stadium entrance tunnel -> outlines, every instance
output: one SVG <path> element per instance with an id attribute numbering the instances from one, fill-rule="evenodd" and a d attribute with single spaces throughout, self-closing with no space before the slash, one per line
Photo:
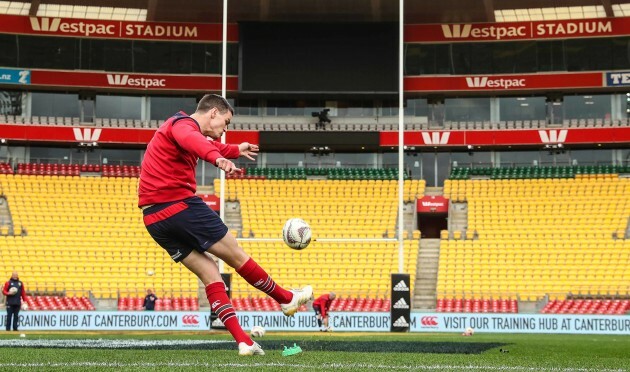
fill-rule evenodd
<path id="1" fill-rule="evenodd" d="M 439 239 L 441 231 L 448 229 L 448 213 L 418 213 L 417 218 L 418 228 L 420 229 L 422 238 L 435 239 Z"/>

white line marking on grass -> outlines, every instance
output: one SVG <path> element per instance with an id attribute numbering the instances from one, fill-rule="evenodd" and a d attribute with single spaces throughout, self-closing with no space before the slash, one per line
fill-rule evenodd
<path id="1" fill-rule="evenodd" d="M 357 363 L 345 363 L 303 364 L 281 363 L 272 362 L 268 363 L 219 363 L 197 362 L 179 362 L 145 363 L 101 362 L 84 362 L 52 363 L 0 363 L 0 367 L 29 368 L 79 367 L 138 368 L 177 367 L 233 368 L 272 367 L 306 368 L 319 369 L 341 368 L 342 369 L 358 369 L 407 370 L 459 370 L 463 369 L 476 370 L 503 371 L 542 371 L 565 372 L 584 372 L 588 371 L 605 372 L 622 372 L 627 370 L 623 369 L 564 368 L 558 367 L 553 368 L 549 368 L 518 366 L 493 366 L 471 365 L 402 365 L 398 366 Z"/>
<path id="2" fill-rule="evenodd" d="M 38 339 L 34 340 L 22 339 L 6 339 L 0 341 L 0 347 L 44 347 L 67 348 L 85 348 L 108 349 L 145 348 L 152 348 L 168 346 L 178 346 L 182 347 L 189 346 L 202 346 L 212 344 L 217 344 L 234 343 L 233 341 L 223 340 L 140 340 L 130 339 L 126 340 L 116 339 Z"/>

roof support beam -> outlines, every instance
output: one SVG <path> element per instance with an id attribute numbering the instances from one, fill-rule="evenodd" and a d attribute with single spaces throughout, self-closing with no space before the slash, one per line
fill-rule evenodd
<path id="1" fill-rule="evenodd" d="M 496 22 L 496 20 L 494 10 L 494 4 L 493 0 L 483 0 L 483 4 L 484 8 L 486 14 L 487 22 Z"/>
<path id="2" fill-rule="evenodd" d="M 31 3 L 31 5 L 29 11 L 29 16 L 33 16 L 32 17 L 36 16 L 38 11 L 41 0 L 32 0 Z"/>
<path id="3" fill-rule="evenodd" d="M 372 20 L 375 21 L 380 21 L 382 16 L 381 5 L 381 0 L 371 0 L 370 3 L 372 16 Z"/>
<path id="4" fill-rule="evenodd" d="M 605 11 L 607 17 L 615 17 L 614 12 L 612 8 L 611 1 L 609 0 L 601 0 L 602 5 Z"/>
<path id="5" fill-rule="evenodd" d="M 270 6 L 270 1 L 268 0 L 260 0 L 260 20 L 268 20 L 269 16 Z"/>
<path id="6" fill-rule="evenodd" d="M 146 21 L 155 21 L 156 16 L 156 12 L 159 0 L 148 0 L 147 5 L 147 14 Z"/>

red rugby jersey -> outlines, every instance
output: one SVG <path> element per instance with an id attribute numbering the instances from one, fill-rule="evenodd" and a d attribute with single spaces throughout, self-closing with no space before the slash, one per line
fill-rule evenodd
<path id="1" fill-rule="evenodd" d="M 328 309 L 330 306 L 332 302 L 332 301 L 329 294 L 324 294 L 317 298 L 313 303 L 313 305 L 320 306 L 323 308 Z"/>
<path id="2" fill-rule="evenodd" d="M 139 199 L 138 206 L 181 200 L 195 195 L 196 189 L 196 166 L 199 158 L 204 160 L 216 166 L 216 159 L 221 158 L 236 159 L 241 154 L 237 145 L 225 144 L 215 141 L 209 140 L 201 133 L 199 124 L 182 111 L 164 122 L 157 131 L 149 143 L 142 162 L 138 191 Z"/>

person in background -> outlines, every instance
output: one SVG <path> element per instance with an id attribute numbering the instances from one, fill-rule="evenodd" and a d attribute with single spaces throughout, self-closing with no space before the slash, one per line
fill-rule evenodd
<path id="1" fill-rule="evenodd" d="M 330 109 L 324 109 L 318 113 L 318 122 L 316 126 L 319 129 L 325 130 L 326 124 L 327 123 L 331 123 L 331 121 L 328 115 Z"/>
<path id="2" fill-rule="evenodd" d="M 26 311 L 26 290 L 24 284 L 19 279 L 18 272 L 14 271 L 10 279 L 3 285 L 3 293 L 6 299 L 6 308 L 7 314 L 6 327 L 6 331 L 10 331 L 11 326 L 12 324 L 13 331 L 18 331 L 19 315 L 20 310 L 23 305 Z M 21 302 L 24 301 L 24 304 Z"/>
<path id="3" fill-rule="evenodd" d="M 336 294 L 334 292 L 330 292 L 319 297 L 313 302 L 313 308 L 316 314 L 317 320 L 321 331 L 326 332 L 331 330 L 331 327 L 329 327 L 329 310 L 333 300 L 336 298 Z"/>
<path id="4" fill-rule="evenodd" d="M 148 311 L 152 311 L 155 310 L 155 303 L 158 298 L 157 297 L 153 292 L 151 288 L 147 289 L 147 294 L 145 297 L 143 304 L 143 309 Z"/>

